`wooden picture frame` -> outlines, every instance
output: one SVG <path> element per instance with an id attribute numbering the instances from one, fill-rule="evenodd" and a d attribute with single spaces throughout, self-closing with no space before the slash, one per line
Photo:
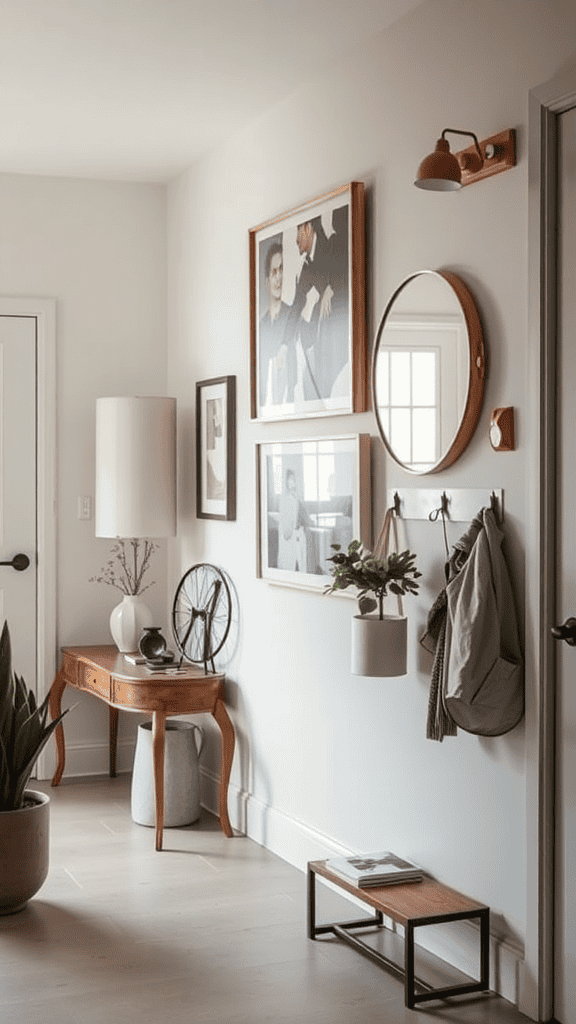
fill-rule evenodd
<path id="1" fill-rule="evenodd" d="M 370 452 L 370 434 L 357 434 L 344 436 L 257 443 L 256 448 L 258 529 L 257 576 L 270 582 L 289 586 L 322 591 L 331 580 L 331 564 L 325 559 L 334 553 L 330 545 L 338 542 L 345 549 L 354 538 L 369 546 L 371 542 Z"/>
<path id="2" fill-rule="evenodd" d="M 224 376 L 196 382 L 196 518 L 232 521 L 236 518 L 236 376 Z"/>
<path id="3" fill-rule="evenodd" d="M 364 183 L 352 182 L 249 230 L 250 284 L 250 333 L 251 419 L 280 420 L 362 412 L 368 408 L 368 391 L 366 349 Z"/>

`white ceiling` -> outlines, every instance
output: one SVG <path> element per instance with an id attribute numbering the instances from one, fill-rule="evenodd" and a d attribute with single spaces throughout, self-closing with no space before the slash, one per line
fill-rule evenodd
<path id="1" fill-rule="evenodd" d="M 0 0 L 0 171 L 21 173 L 152 181 L 172 178 L 221 141 L 329 66 L 334 57 L 387 27 L 423 0 Z"/>

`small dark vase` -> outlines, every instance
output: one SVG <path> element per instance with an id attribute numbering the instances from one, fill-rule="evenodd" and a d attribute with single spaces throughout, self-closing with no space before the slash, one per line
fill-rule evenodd
<path id="1" fill-rule="evenodd" d="M 139 642 L 139 652 L 147 659 L 152 660 L 161 656 L 166 652 L 166 641 L 160 631 L 160 627 L 154 626 L 145 627 Z"/>

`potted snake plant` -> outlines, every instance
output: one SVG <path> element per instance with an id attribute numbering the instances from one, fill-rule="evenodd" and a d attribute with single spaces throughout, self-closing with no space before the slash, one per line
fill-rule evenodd
<path id="1" fill-rule="evenodd" d="M 353 675 L 386 677 L 406 675 L 407 655 L 407 620 L 403 613 L 402 597 L 411 593 L 416 593 L 419 587 L 417 580 L 421 575 L 415 564 L 416 555 L 407 550 L 400 553 L 393 552 L 382 558 L 377 558 L 357 540 L 352 540 L 346 553 L 338 544 L 331 545 L 335 553 L 327 559 L 333 563 L 331 584 L 325 589 L 325 594 L 356 587 L 359 613 L 352 621 L 351 671 Z M 384 601 L 389 591 L 398 598 L 399 615 L 384 614 Z"/>
<path id="2" fill-rule="evenodd" d="M 27 788 L 37 758 L 66 711 L 55 720 L 47 722 L 49 696 L 39 705 L 23 680 L 12 671 L 11 645 L 8 626 L 5 621 L 0 639 L 0 916 L 23 910 L 28 901 L 39 889 L 47 877 L 49 858 L 49 799 L 47 795 Z"/>

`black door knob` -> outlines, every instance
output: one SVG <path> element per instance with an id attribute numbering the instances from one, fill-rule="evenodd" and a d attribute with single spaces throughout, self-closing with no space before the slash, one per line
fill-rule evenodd
<path id="1" fill-rule="evenodd" d="M 576 646 L 576 618 L 570 616 L 562 625 L 551 628 L 552 636 L 556 639 L 564 640 L 571 646 Z"/>
<path id="2" fill-rule="evenodd" d="M 18 571 L 24 571 L 30 565 L 30 559 L 23 553 L 18 553 L 9 561 L 0 561 L 0 566 L 9 566 Z"/>

